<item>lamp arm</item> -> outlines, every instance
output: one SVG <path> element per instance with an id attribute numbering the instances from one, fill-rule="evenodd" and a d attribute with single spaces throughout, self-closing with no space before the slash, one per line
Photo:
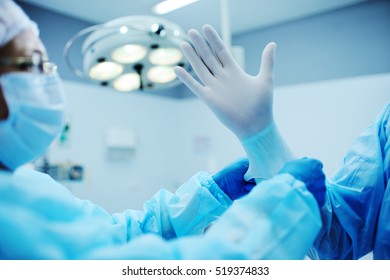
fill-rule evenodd
<path id="1" fill-rule="evenodd" d="M 73 64 L 70 58 L 70 50 L 76 41 L 80 39 L 81 37 L 86 35 L 96 30 L 102 26 L 103 25 L 94 25 L 92 26 L 91 26 L 81 30 L 77 33 L 70 39 L 68 41 L 65 45 L 63 52 L 63 54 L 65 61 L 67 65 L 75 75 L 81 78 L 87 78 L 87 75 L 81 70 L 75 66 Z"/>

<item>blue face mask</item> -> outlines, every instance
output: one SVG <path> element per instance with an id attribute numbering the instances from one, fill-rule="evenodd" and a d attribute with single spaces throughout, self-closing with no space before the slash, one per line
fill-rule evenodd
<path id="1" fill-rule="evenodd" d="M 11 170 L 13 170 L 22 165 L 29 162 L 43 154 L 62 129 L 64 121 L 65 98 L 60 78 L 55 74 L 21 73 L 16 73 L 1 74 L 0 82 L 5 100 L 7 104 L 9 113 L 8 118 L 0 122 L 0 163 Z"/>

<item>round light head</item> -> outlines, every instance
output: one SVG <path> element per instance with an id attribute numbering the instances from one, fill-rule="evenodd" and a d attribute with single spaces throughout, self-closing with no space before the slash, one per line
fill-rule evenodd
<path id="1" fill-rule="evenodd" d="M 147 73 L 147 76 L 150 81 L 157 83 L 167 83 L 172 81 L 176 79 L 176 75 L 174 72 L 173 67 L 169 66 L 154 66 L 149 69 Z"/>
<path id="2" fill-rule="evenodd" d="M 179 26 L 162 18 L 143 16 L 130 16 L 113 20 L 106 23 L 94 26 L 91 30 L 90 34 L 86 33 L 88 29 L 81 30 L 80 38 L 87 34 L 82 45 L 82 52 L 83 57 L 81 77 L 86 77 L 98 84 L 111 87 L 122 92 L 128 92 L 134 90 L 155 91 L 167 89 L 180 84 L 172 68 L 176 65 L 188 66 L 188 62 L 180 50 L 180 44 L 188 38 Z"/>
<path id="3" fill-rule="evenodd" d="M 182 52 L 179 49 L 175 48 L 159 48 L 154 50 L 150 52 L 149 58 L 150 62 L 156 65 L 172 65 L 177 64 L 182 60 L 183 56 Z"/>
<path id="4" fill-rule="evenodd" d="M 141 60 L 146 56 L 147 50 L 145 46 L 138 44 L 126 44 L 113 50 L 112 54 L 111 55 L 112 59 L 117 62 L 127 64 L 133 63 Z"/>
<path id="5" fill-rule="evenodd" d="M 89 73 L 89 77 L 94 80 L 102 81 L 106 81 L 116 77 L 122 73 L 123 72 L 123 68 L 120 64 L 113 62 L 101 62 L 97 64 L 96 64 L 90 68 Z"/>
<path id="6" fill-rule="evenodd" d="M 140 88 L 140 77 L 138 74 L 134 73 L 130 73 L 119 76 L 117 79 L 114 80 L 113 85 L 114 88 L 119 91 L 126 92 L 138 89 Z"/>

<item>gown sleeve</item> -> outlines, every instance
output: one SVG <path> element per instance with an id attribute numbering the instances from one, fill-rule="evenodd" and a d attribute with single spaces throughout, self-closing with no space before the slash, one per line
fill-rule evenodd
<path id="1" fill-rule="evenodd" d="M 312 258 L 329 259 L 357 259 L 374 250 L 374 243 L 382 241 L 376 240 L 376 234 L 381 232 L 385 223 L 388 224 L 389 212 L 385 213 L 384 208 L 390 206 L 388 201 L 384 206 L 383 201 L 385 196 L 389 197 L 388 183 L 390 168 L 390 155 L 389 151 L 390 145 L 389 139 L 390 127 L 389 117 L 390 113 L 390 102 L 374 122 L 357 138 L 345 157 L 341 167 L 332 179 L 327 181 L 327 193 L 326 202 L 321 211 L 323 226 L 315 243 L 315 247 L 310 254 Z M 389 236 L 390 232 L 388 228 L 385 239 L 381 251 L 387 246 L 387 256 L 390 252 Z M 381 220 L 384 224 L 377 224 L 382 207 Z"/>
<path id="2" fill-rule="evenodd" d="M 144 203 L 143 211 L 131 210 L 126 210 L 122 213 L 114 214 L 112 219 L 117 223 L 122 223 L 127 225 L 127 239 L 129 240 L 141 234 L 150 233 L 158 234 L 165 239 L 169 239 L 189 235 L 198 235 L 203 233 L 207 226 L 225 211 L 225 209 L 233 202 L 218 186 L 207 172 L 199 172 L 182 185 L 175 193 L 162 189 L 149 200 Z"/>
<path id="3" fill-rule="evenodd" d="M 226 211 L 208 228 L 203 236 L 188 236 L 169 240 L 165 240 L 151 234 L 146 234 L 123 246 L 99 248 L 89 254 L 86 258 L 99 259 L 231 259 L 235 260 L 242 259 L 303 259 L 313 244 L 321 225 L 320 213 L 314 197 L 307 190 L 305 185 L 288 174 L 283 174 L 275 177 L 258 185 L 247 195 L 235 201 L 231 207 Z"/>

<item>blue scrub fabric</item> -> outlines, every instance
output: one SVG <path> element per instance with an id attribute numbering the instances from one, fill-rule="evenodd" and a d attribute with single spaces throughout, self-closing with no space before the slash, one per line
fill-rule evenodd
<path id="1" fill-rule="evenodd" d="M 341 167 L 332 179 L 327 181 L 327 191 L 326 202 L 321 211 L 323 227 L 315 243 L 315 249 L 309 255 L 315 258 L 326 259 L 358 259 L 373 251 L 373 259 L 390 259 L 390 187 L 389 183 L 390 167 L 390 143 L 389 139 L 390 129 L 390 103 L 388 103 L 378 117 L 356 140 L 345 157 Z"/>
<path id="2" fill-rule="evenodd" d="M 305 185 L 291 176 L 284 174 L 257 186 L 250 194 L 234 202 L 220 190 L 208 173 L 201 172 L 195 175 L 177 190 L 175 194 L 162 190 L 155 194 L 149 201 L 145 202 L 143 211 L 126 210 L 121 213 L 111 214 L 89 201 L 76 198 L 72 193 L 46 175 L 32 170 L 21 168 L 12 173 L 0 170 L 0 259 L 258 259 L 302 259 L 311 247 L 321 226 L 320 214 L 314 198 L 307 190 Z"/>

